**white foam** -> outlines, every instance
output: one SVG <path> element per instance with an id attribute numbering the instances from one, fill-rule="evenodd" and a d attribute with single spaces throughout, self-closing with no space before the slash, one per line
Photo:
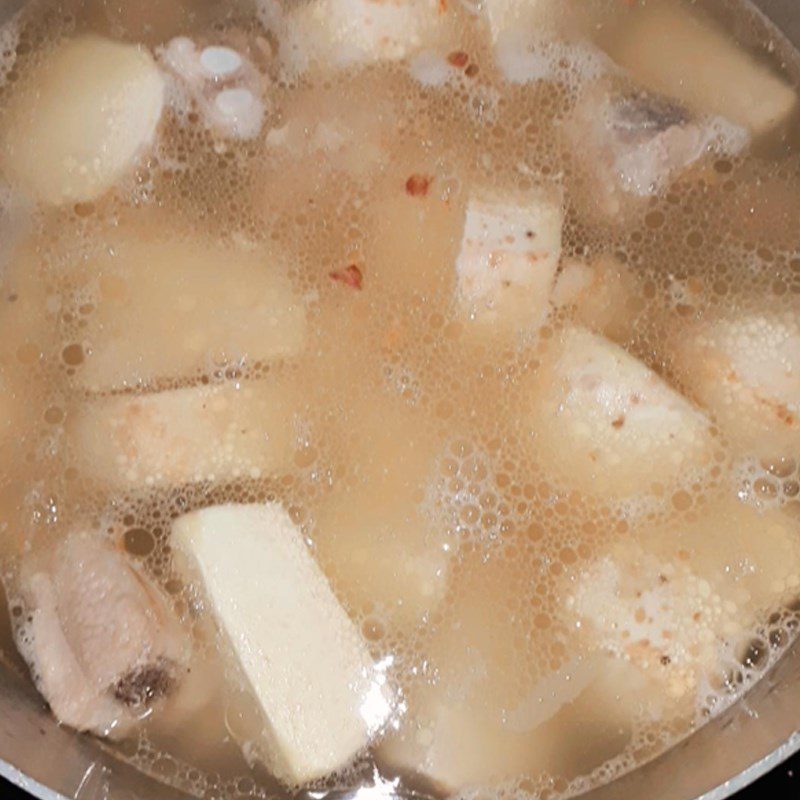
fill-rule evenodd
<path id="1" fill-rule="evenodd" d="M 618 70 L 612 61 L 601 51 L 588 44 L 540 39 L 513 33 L 500 37 L 495 45 L 494 53 L 496 64 L 506 79 L 512 83 L 521 84 L 538 81 L 549 81 L 567 85 L 571 90 L 576 91 L 584 84 L 603 75 Z"/>

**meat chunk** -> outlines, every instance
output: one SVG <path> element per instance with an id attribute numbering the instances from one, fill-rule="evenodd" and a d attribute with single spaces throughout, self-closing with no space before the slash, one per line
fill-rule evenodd
<path id="1" fill-rule="evenodd" d="M 80 387 L 95 392 L 150 386 L 158 381 L 199 377 L 213 368 L 238 367 L 295 356 L 302 350 L 306 329 L 305 309 L 300 298 L 294 293 L 285 262 L 266 250 L 227 246 L 201 237 L 194 241 L 169 241 L 160 234 L 139 228 L 109 233 L 110 247 L 75 266 L 77 306 L 88 302 L 91 307 L 80 342 L 85 355 L 73 378 Z"/>
<path id="2" fill-rule="evenodd" d="M 63 540 L 42 566 L 24 577 L 23 592 L 29 611 L 29 624 L 19 629 L 18 646 L 31 667 L 35 682 L 59 721 L 76 729 L 111 738 L 121 738 L 130 732 L 161 700 L 172 692 L 187 669 L 191 646 L 161 590 L 104 539 L 94 534 L 76 533 Z"/>
<path id="3" fill-rule="evenodd" d="M 520 197 L 500 197 L 489 194 L 474 196 L 468 202 L 461 246 L 456 262 L 458 304 L 474 330 L 479 330 L 481 335 L 510 335 L 536 331 L 547 315 L 551 289 L 560 258 L 563 215 L 560 199 L 543 191 Z"/>
<path id="4" fill-rule="evenodd" d="M 749 138 L 745 130 L 718 117 L 696 117 L 679 102 L 640 90 L 613 89 L 602 81 L 592 85 L 584 94 L 567 129 L 573 147 L 589 176 L 593 210 L 607 217 L 616 217 L 639 198 L 654 196 L 662 192 L 675 177 L 710 152 L 735 154 L 747 145 Z"/>
<path id="5" fill-rule="evenodd" d="M 246 140 L 255 138 L 260 133 L 265 116 L 267 79 L 244 54 L 231 47 L 214 43 L 199 47 L 188 37 L 175 37 L 160 51 L 160 60 L 178 81 L 176 88 L 194 103 L 207 127 L 223 137 Z"/>
<path id="6" fill-rule="evenodd" d="M 277 504 L 217 506 L 185 515 L 174 522 L 171 542 L 180 555 L 187 579 L 195 582 L 202 591 L 233 660 L 246 679 L 265 718 L 259 745 L 272 772 L 289 785 L 298 785 L 329 774 L 345 767 L 387 720 L 392 704 L 382 671 L 373 663 L 359 632 L 343 610 L 287 512 Z"/>
<path id="7" fill-rule="evenodd" d="M 87 0 L 80 5 L 81 22 L 92 30 L 110 30 L 115 37 L 125 40 L 141 42 L 150 46 L 161 44 L 190 26 L 196 28 L 212 24 L 213 9 L 200 6 L 192 0 L 172 0 L 168 4 L 157 0 L 137 0 L 133 2 L 110 3 L 106 0 Z"/>
<path id="8" fill-rule="evenodd" d="M 291 424 L 292 410 L 286 386 L 273 381 L 259 381 L 183 388 L 144 396 L 124 395 L 97 398 L 87 402 L 75 412 L 68 424 L 68 433 L 78 469 L 93 480 L 122 489 L 133 489 L 154 486 L 172 486 L 195 482 L 255 478 L 279 472 L 291 463 L 294 440 Z"/>
<path id="9" fill-rule="evenodd" d="M 695 702 L 706 679 L 720 681 L 753 633 L 762 613 L 793 597 L 800 589 L 800 546 L 791 519 L 776 512 L 761 513 L 735 501 L 718 501 L 692 522 L 676 519 L 659 529 L 637 532 L 587 569 L 575 583 L 567 605 L 591 643 L 629 661 L 662 685 L 669 696 Z"/>
<path id="10" fill-rule="evenodd" d="M 606 43 L 607 50 L 616 62 L 631 72 L 637 81 L 684 104 L 696 114 L 718 115 L 758 136 L 769 132 L 787 120 L 797 106 L 796 92 L 786 80 L 736 42 L 727 31 L 723 31 L 689 4 L 667 2 L 641 4 L 625 16 L 623 23 L 615 27 L 611 40 Z"/>
<path id="11" fill-rule="evenodd" d="M 421 418 L 399 402 L 377 404 L 371 396 L 369 407 L 358 412 L 351 443 L 345 450 L 348 466 L 359 465 L 347 481 L 343 479 L 321 503 L 316 518 L 314 538 L 320 564 L 349 609 L 361 615 L 373 615 L 391 629 L 407 630 L 430 616 L 444 595 L 454 543 L 449 543 L 446 531 L 424 511 L 425 492 L 435 476 L 436 458 L 442 446 L 441 439 L 426 429 Z"/>
<path id="12" fill-rule="evenodd" d="M 590 494 L 616 500 L 651 494 L 656 485 L 667 487 L 702 476 L 713 460 L 714 446 L 710 423 L 703 413 L 671 388 L 643 363 L 607 340 L 580 328 L 567 328 L 544 357 L 530 387 L 528 413 L 523 435 L 528 437 L 539 460 L 569 485 Z"/>
<path id="13" fill-rule="evenodd" d="M 673 341 L 672 351 L 676 373 L 699 403 L 707 408 L 728 440 L 742 453 L 765 459 L 795 457 L 800 449 L 800 326 L 796 311 L 742 314 L 732 318 L 723 317 L 707 318 L 680 331 Z"/>
<path id="14" fill-rule="evenodd" d="M 615 342 L 626 342 L 633 334 L 635 322 L 644 305 L 637 276 L 631 269 L 610 255 L 603 255 L 588 262 L 575 259 L 565 260 L 554 286 L 551 300 L 554 308 L 569 313 L 575 322 Z"/>
<path id="15" fill-rule="evenodd" d="M 3 133 L 2 162 L 4 171 L 27 195 L 47 203 L 58 204 L 93 200 L 103 194 L 123 177 L 152 142 L 161 116 L 164 94 L 163 79 L 151 56 L 141 48 L 89 35 L 60 42 L 16 87 L 8 102 Z"/>
<path id="16" fill-rule="evenodd" d="M 296 5 L 286 14 L 281 35 L 281 59 L 290 70 L 301 72 L 313 67 L 360 65 L 383 61 L 396 61 L 407 58 L 427 43 L 434 41 L 450 13 L 441 9 L 439 0 L 392 0 L 388 2 L 375 2 L 371 0 L 311 0 L 305 3 Z"/>
<path id="17" fill-rule="evenodd" d="M 585 774 L 621 752 L 631 738 L 634 721 L 642 713 L 652 713 L 645 698 L 646 678 L 622 661 L 599 653 L 575 654 L 554 671 L 542 654 L 545 650 L 534 621 L 542 599 L 535 595 L 530 576 L 490 557 L 469 559 L 467 569 L 458 576 L 443 619 L 433 634 L 425 667 L 405 692 L 409 709 L 399 725 L 378 747 L 377 760 L 390 770 L 422 777 L 437 791 L 447 793 L 484 786 L 522 775 L 573 778 Z M 576 725 L 580 725 L 581 737 L 574 737 Z"/>

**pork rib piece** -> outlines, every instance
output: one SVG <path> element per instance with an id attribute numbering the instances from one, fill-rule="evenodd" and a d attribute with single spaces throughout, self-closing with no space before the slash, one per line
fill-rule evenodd
<path id="1" fill-rule="evenodd" d="M 73 728 L 114 739 L 122 738 L 177 686 L 187 668 L 190 649 L 189 641 L 173 614 L 166 597 L 125 555 L 99 536 L 76 532 L 63 541 L 40 568 L 22 577 L 23 596 L 29 609 L 28 624 L 21 628 L 16 639 L 20 650 L 30 666 L 35 682 L 60 722 Z"/>

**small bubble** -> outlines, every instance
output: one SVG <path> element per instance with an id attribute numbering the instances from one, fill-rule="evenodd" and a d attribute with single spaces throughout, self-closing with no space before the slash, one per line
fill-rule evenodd
<path id="1" fill-rule="evenodd" d="M 44 413 L 44 418 L 47 423 L 53 425 L 58 425 L 63 422 L 65 415 L 63 409 L 57 406 L 49 406 Z"/>
<path id="2" fill-rule="evenodd" d="M 124 535 L 124 545 L 126 550 L 132 555 L 140 557 L 144 557 L 150 554 L 155 548 L 155 538 L 151 532 L 143 528 L 133 528 L 126 531 Z"/>
<path id="3" fill-rule="evenodd" d="M 62 351 L 62 359 L 65 364 L 73 367 L 82 364 L 84 360 L 84 352 L 83 347 L 79 344 L 72 344 L 66 346 Z"/>

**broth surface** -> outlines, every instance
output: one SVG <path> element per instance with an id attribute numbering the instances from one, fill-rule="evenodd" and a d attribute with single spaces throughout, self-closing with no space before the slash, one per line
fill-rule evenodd
<path id="1" fill-rule="evenodd" d="M 499 35 L 471 3 L 440 3 L 437 33 L 403 58 L 358 57 L 310 34 L 271 3 L 35 2 L 4 27 L 0 39 L 0 127 L 7 132 L 37 89 L 33 77 L 63 40 L 90 34 L 142 45 L 166 79 L 164 107 L 152 142 L 107 190 L 90 199 L 33 199 L 8 161 L 2 175 L 3 270 L 0 276 L 0 554 L 14 633 L 30 661 L 31 618 L 23 587 L 28 570 L 76 529 L 98 531 L 163 590 L 192 641 L 192 666 L 179 704 L 169 699 L 113 748 L 122 759 L 199 797 L 262 797 L 280 793 L 258 743 L 264 723 L 246 679 L 232 666 L 202 593 L 181 570 L 169 537 L 172 522 L 187 512 L 224 503 L 278 503 L 286 510 L 395 693 L 391 721 L 352 765 L 311 785 L 320 791 L 385 780 L 433 794 L 555 798 L 580 793 L 648 760 L 734 701 L 777 659 L 793 635 L 800 574 L 800 421 L 800 160 L 796 109 L 772 127 L 641 98 L 661 92 L 629 42 L 639 21 L 676 7 L 708 19 L 770 75 L 793 75 L 797 65 L 780 63 L 760 25 L 737 4 L 562 2 L 523 45 Z M 624 95 L 623 148 L 654 126 L 707 125 L 697 158 L 627 189 L 619 174 L 650 175 L 651 163 L 619 161 L 599 175 L 592 101 Z M 244 53 L 263 96 L 263 109 L 218 119 L 219 104 L 170 67 L 171 43 L 180 36 Z M 239 419 L 192 425 L 224 392 L 258 391 L 267 386 L 266 400 Z M 513 270 L 495 286 L 507 253 L 530 252 L 534 264 L 553 259 L 553 278 L 534 290 Z M 495 217 L 515 231 L 476 267 L 464 238 L 473 213 L 478 244 Z M 507 220 L 541 207 L 541 230 Z M 1 643 L 8 661 L 22 669 L 10 630 Z M 230 431 L 255 425 L 256 445 Z M 174 407 L 126 405 L 170 397 Z M 547 238 L 561 224 L 558 247 Z"/>

